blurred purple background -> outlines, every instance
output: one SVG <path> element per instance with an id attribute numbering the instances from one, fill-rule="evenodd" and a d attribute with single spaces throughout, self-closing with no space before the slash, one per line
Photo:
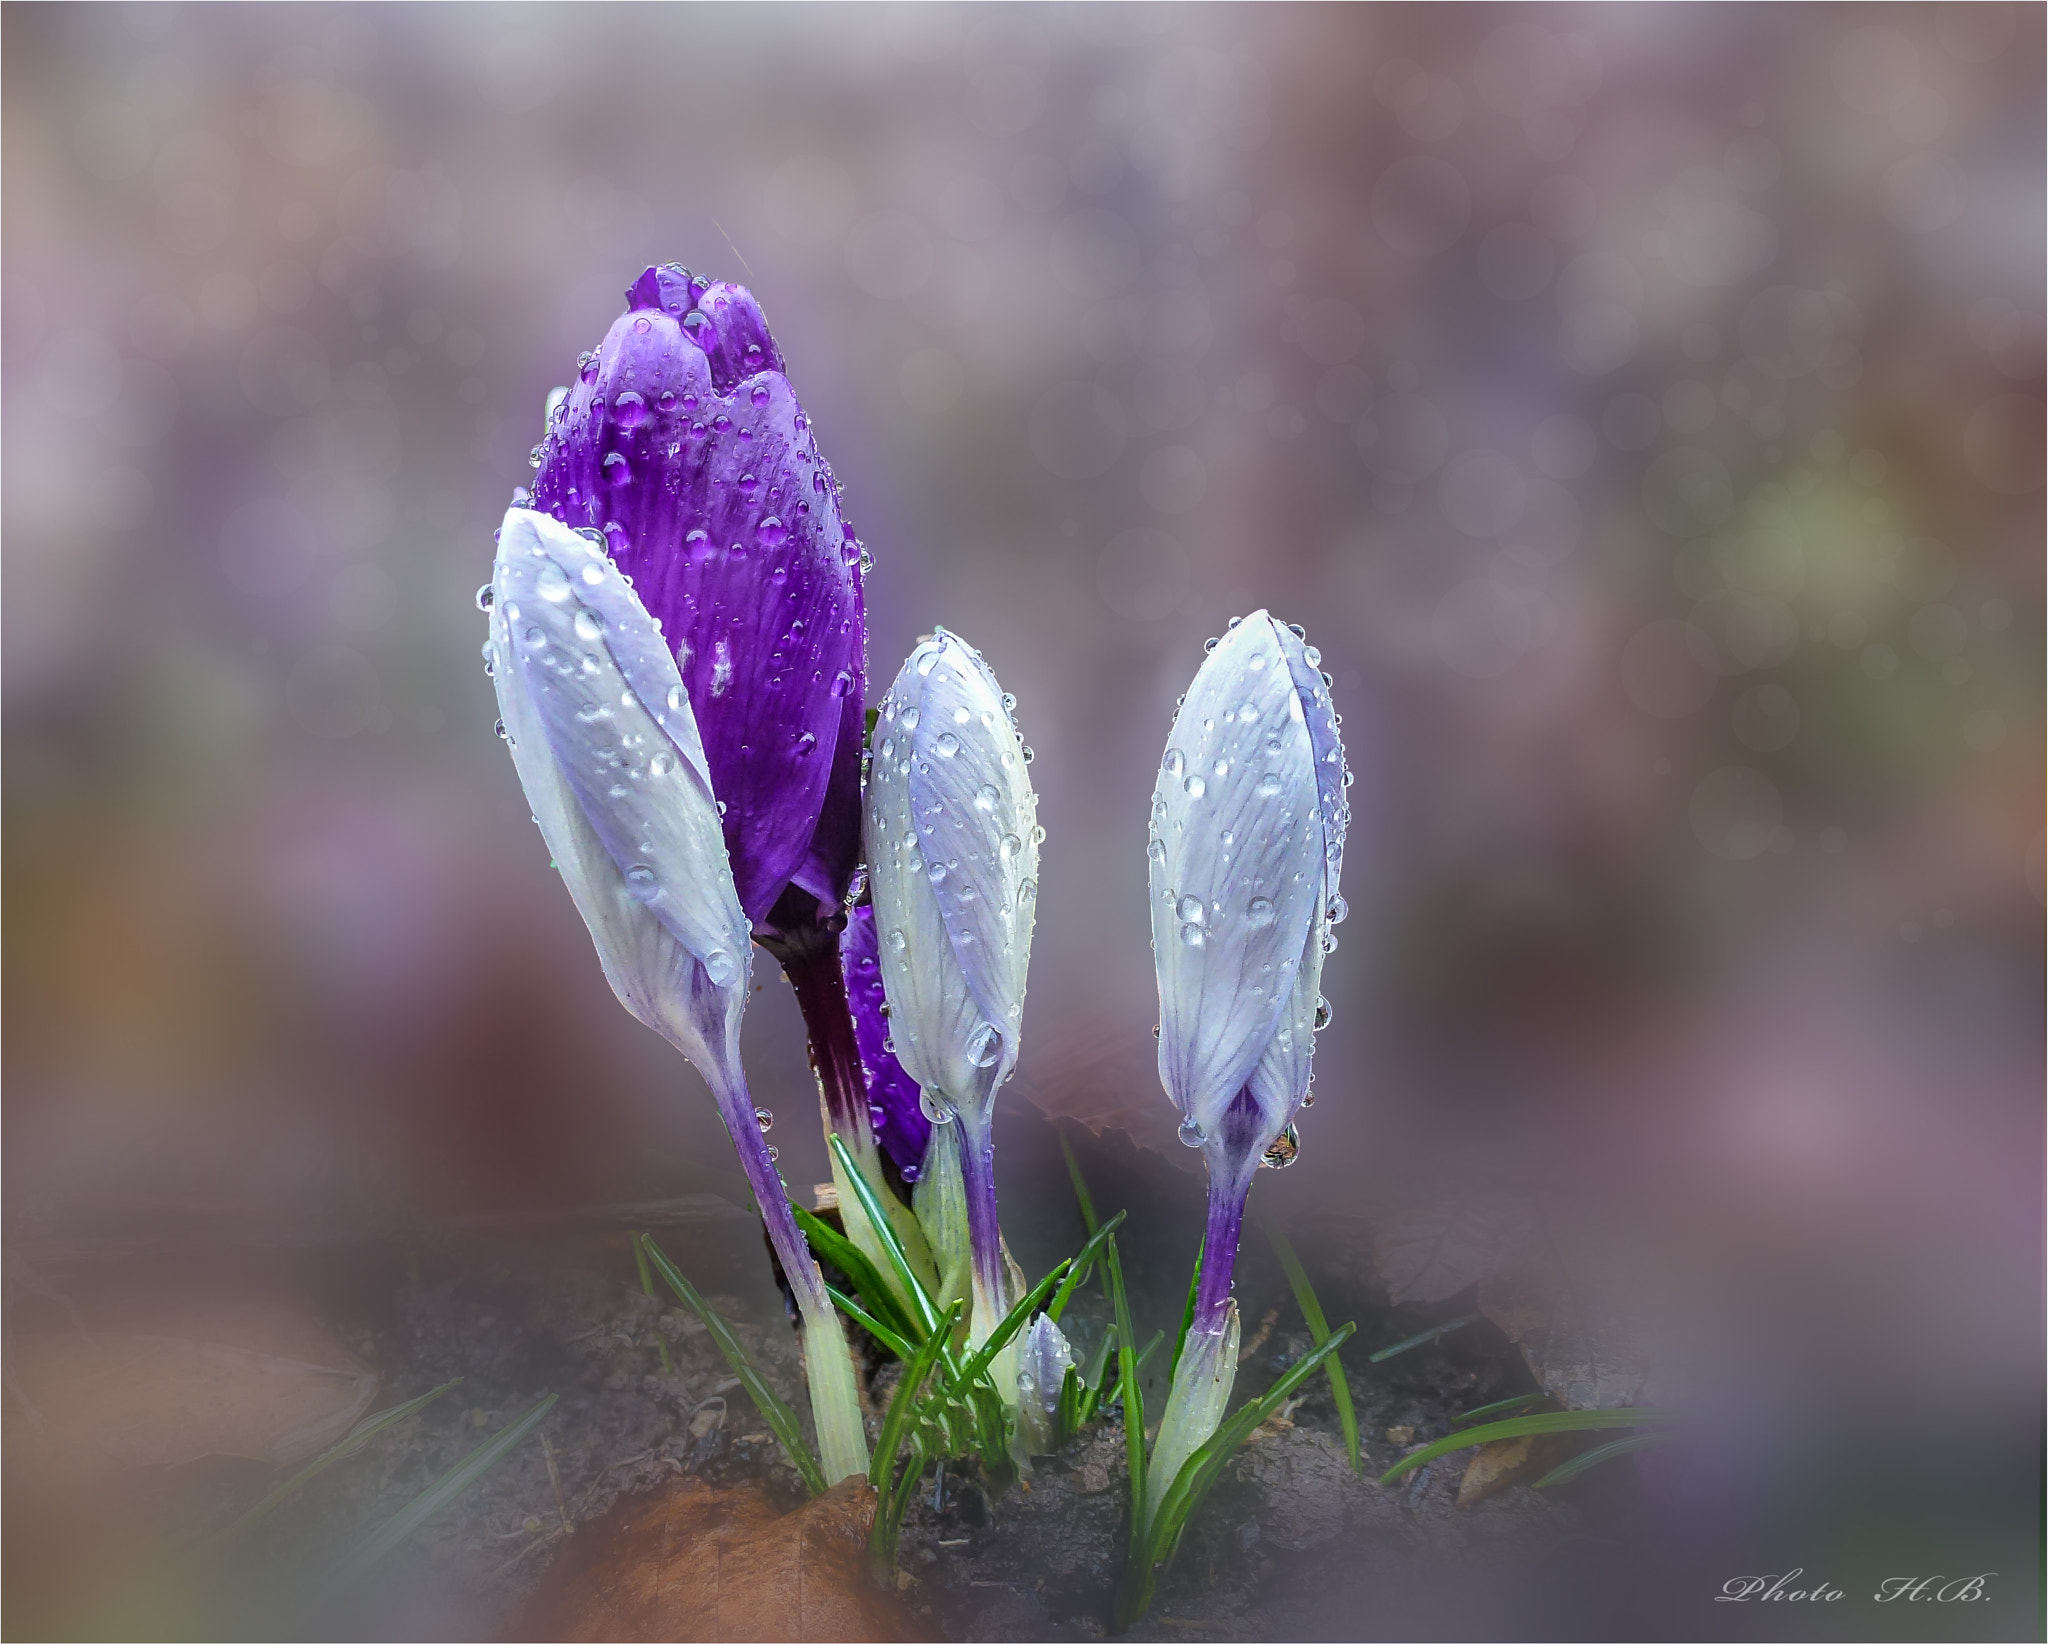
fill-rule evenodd
<path id="1" fill-rule="evenodd" d="M 1595 1186 L 1639 1208 L 1684 1320 L 1674 1382 L 1911 1392 L 1936 1374 L 1958 1432 L 2038 1408 L 2042 1053 L 2043 15 L 2039 7 L 9 7 L 5 8 L 6 1186 L 29 1224 L 104 1202 L 215 1200 L 286 1218 L 741 1190 L 697 1076 L 613 1004 L 496 740 L 473 595 L 550 390 L 600 338 L 639 269 L 664 258 L 752 285 L 873 555 L 871 670 L 881 677 L 937 621 L 968 635 L 1018 697 L 1049 833 L 1018 1103 L 1119 1126 L 1178 1156 L 1154 1078 L 1142 847 L 1148 791 L 1174 699 L 1229 616 L 1266 604 L 1322 647 L 1360 776 L 1345 925 L 1300 1167 L 1259 1190 L 1273 1212 L 1372 1211 L 1377 1185 L 1429 1169 Z M 748 1053 L 792 1182 L 823 1175 L 794 1006 L 763 960 Z"/>

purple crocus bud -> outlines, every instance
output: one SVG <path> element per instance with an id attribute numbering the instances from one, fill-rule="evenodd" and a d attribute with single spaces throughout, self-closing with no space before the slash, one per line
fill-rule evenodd
<path id="1" fill-rule="evenodd" d="M 1162 1480 L 1215 1426 L 1234 1375 L 1236 1320 L 1229 1290 L 1246 1199 L 1256 1169 L 1291 1164 L 1298 1148 L 1292 1120 L 1309 1095 L 1314 1034 L 1328 1019 L 1318 982 L 1345 908 L 1337 889 L 1349 809 L 1344 792 L 1350 781 L 1319 656 L 1295 629 L 1260 611 L 1238 622 L 1212 648 L 1176 715 L 1155 787 L 1148 847 L 1154 952 L 1160 993 L 1160 1079 L 1182 1116 L 1180 1140 L 1203 1150 L 1209 1173 L 1209 1207 L 1194 1315 L 1175 1380 L 1155 1465 Z"/>
<path id="2" fill-rule="evenodd" d="M 550 413 L 550 426 L 537 452 L 532 505 L 573 527 L 601 531 L 607 549 L 665 635 L 695 707 L 740 901 L 756 936 L 783 963 L 803 1011 L 829 1120 L 859 1155 L 872 1149 L 836 942 L 843 905 L 860 852 L 860 768 L 864 730 L 863 550 L 839 512 L 837 486 L 792 389 L 759 306 L 748 291 L 668 265 L 647 269 L 626 293 L 628 306 Z"/>
<path id="3" fill-rule="evenodd" d="M 890 1043 L 886 991 L 880 966 L 873 908 L 865 903 L 850 910 L 841 948 L 845 981 L 866 1088 L 872 1132 L 879 1151 L 901 1181 L 917 1182 L 932 1128 L 921 1107 L 919 1087 L 897 1059 Z"/>
<path id="4" fill-rule="evenodd" d="M 575 529 L 595 529 L 665 635 L 696 709 L 740 901 L 756 931 L 772 928 L 777 903 L 792 884 L 827 911 L 839 908 L 859 854 L 859 765 L 863 727 L 864 618 L 859 544 L 840 516 L 836 482 L 816 445 L 758 305 L 749 292 L 668 266 L 648 269 L 627 292 L 628 306 L 595 353 L 586 355 L 537 452 L 532 505 Z"/>

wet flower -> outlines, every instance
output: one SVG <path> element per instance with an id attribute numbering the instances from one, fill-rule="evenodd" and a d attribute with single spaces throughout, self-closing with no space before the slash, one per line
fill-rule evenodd
<path id="1" fill-rule="evenodd" d="M 1071 1346 L 1050 1314 L 1040 1313 L 1026 1331 L 1018 1358 L 1018 1419 L 1020 1440 L 1026 1455 L 1048 1454 L 1057 1449 L 1060 1440 L 1058 1413 L 1066 1372 L 1075 1366 Z"/>
<path id="2" fill-rule="evenodd" d="M 865 808 L 874 911 L 894 1054 L 920 1087 L 925 1113 L 941 1129 L 955 1125 L 973 1262 L 974 1334 L 983 1336 L 1002 1315 L 1008 1280 L 996 1220 L 991 1125 L 994 1097 L 1015 1066 L 1035 908 L 1039 832 L 1026 766 L 1030 757 L 1011 718 L 1011 704 L 978 652 L 942 629 L 913 650 L 882 704 L 875 730 Z M 956 1137 L 934 1133 L 932 1151 Z"/>
<path id="3" fill-rule="evenodd" d="M 1160 1001 L 1159 1069 L 1162 1082 L 1182 1117 L 1180 1139 L 1203 1150 L 1209 1173 L 1209 1208 L 1194 1315 L 1154 1466 L 1163 1470 L 1175 1447 L 1183 1457 L 1215 1424 L 1234 1373 L 1236 1322 L 1230 1284 L 1246 1198 L 1258 1166 L 1290 1164 L 1299 1147 L 1292 1124 L 1309 1091 L 1314 1033 L 1328 1017 L 1319 989 L 1323 961 L 1346 909 L 1337 888 L 1348 819 L 1348 776 L 1320 657 L 1295 630 L 1260 610 L 1216 641 L 1177 713 L 1155 785 L 1148 850 L 1154 950 Z"/>
<path id="4" fill-rule="evenodd" d="M 826 1474 L 835 1479 L 866 1467 L 865 1443 L 846 1340 L 793 1216 L 755 1115 L 739 1054 L 739 1032 L 751 975 L 748 925 L 728 861 L 715 789 L 689 692 L 656 625 L 598 540 L 572 531 L 547 515 L 516 507 L 505 516 L 486 602 L 490 616 L 489 656 L 506 737 L 534 816 L 598 949 L 607 978 L 628 1010 L 677 1046 L 700 1070 L 712 1091 L 802 1310 L 812 1397 Z"/>
<path id="5" fill-rule="evenodd" d="M 911 1183 L 918 1181 L 932 1127 L 921 1107 L 918 1084 L 903 1068 L 891 1047 L 889 1018 L 872 905 L 860 905 L 850 910 L 841 946 L 845 979 L 866 1091 L 870 1124 L 879 1151 L 900 1180 Z"/>

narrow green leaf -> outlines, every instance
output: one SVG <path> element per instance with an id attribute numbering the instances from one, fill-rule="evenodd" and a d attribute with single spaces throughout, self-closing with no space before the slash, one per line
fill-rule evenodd
<path id="1" fill-rule="evenodd" d="M 957 1374 L 948 1378 L 958 1386 L 972 1382 L 985 1373 L 994 1358 L 1023 1327 L 1033 1312 L 1039 1308 L 1072 1264 L 1062 1260 L 1038 1284 L 1010 1309 L 981 1345 L 960 1366 Z"/>
<path id="2" fill-rule="evenodd" d="M 893 1562 L 902 1515 L 910 1500 L 910 1487 L 924 1463 L 925 1449 L 917 1437 L 913 1417 L 917 1410 L 919 1390 L 933 1371 L 964 1302 L 956 1300 L 949 1305 L 906 1365 L 885 1415 L 872 1457 L 869 1477 L 880 1498 L 879 1509 L 870 1537 L 869 1553 L 878 1570 L 886 1570 Z M 895 1475 L 896 1459 L 907 1437 L 911 1440 L 913 1459 L 909 1475 L 899 1492 Z"/>
<path id="3" fill-rule="evenodd" d="M 1443 1324 L 1437 1325 L 1395 1343 L 1369 1355 L 1369 1362 L 1378 1363 L 1433 1341 L 1442 1336 L 1483 1319 L 1483 1313 L 1473 1312 Z"/>
<path id="4" fill-rule="evenodd" d="M 460 1497 L 538 1425 L 560 1396 L 551 1392 L 505 1429 L 488 1440 L 430 1484 L 428 1488 L 359 1542 L 334 1572 L 340 1577 L 358 1576 L 383 1558 L 432 1518 Z"/>
<path id="5" fill-rule="evenodd" d="M 901 1293 L 910 1297 L 921 1331 L 927 1333 L 934 1327 L 937 1315 L 931 1296 L 916 1276 L 872 1185 L 867 1181 L 842 1138 L 835 1134 L 827 1137 L 829 1147 L 842 1166 L 846 1184 L 858 1198 L 887 1257 Z"/>
<path id="6" fill-rule="evenodd" d="M 1114 1234 L 1105 1246 L 1105 1272 L 1110 1287 L 1116 1325 L 1120 1388 L 1125 1415 L 1126 1457 L 1131 1499 L 1131 1532 L 1133 1553 L 1137 1551 L 1146 1517 L 1145 1433 L 1142 1390 L 1139 1381 L 1139 1359 L 1133 1345 L 1136 1339 Z"/>
<path id="7" fill-rule="evenodd" d="M 1065 1279 L 1046 1310 L 1050 1318 L 1057 1324 L 1072 1295 L 1092 1267 L 1099 1261 L 1102 1249 L 1108 1237 L 1124 1220 L 1127 1212 L 1119 1210 L 1107 1223 L 1095 1228 L 1087 1242 L 1072 1260 Z"/>
<path id="8" fill-rule="evenodd" d="M 791 1210 L 815 1255 L 834 1264 L 849 1279 L 868 1308 L 899 1335 L 914 1340 L 922 1340 L 923 1328 L 905 1314 L 898 1298 L 863 1252 L 842 1234 L 812 1212 L 791 1201 Z"/>
<path id="9" fill-rule="evenodd" d="M 1444 1437 L 1405 1457 L 1379 1477 L 1383 1486 L 1406 1473 L 1452 1451 L 1502 1439 L 1543 1434 L 1641 1427 L 1673 1421 L 1677 1418 L 1668 1412 L 1637 1408 L 1624 1408 L 1550 1413 L 1518 1417 L 1474 1427 Z"/>
<path id="10" fill-rule="evenodd" d="M 1186 1522 L 1208 1492 L 1237 1448 L 1323 1363 L 1355 1332 L 1356 1325 L 1348 1322 L 1293 1365 L 1260 1397 L 1250 1401 L 1220 1425 L 1207 1441 L 1192 1452 L 1162 1496 L 1141 1547 L 1141 1563 L 1136 1566 L 1125 1613 L 1127 1622 L 1141 1614 L 1149 1604 L 1158 1567 L 1172 1556 Z"/>
<path id="11" fill-rule="evenodd" d="M 651 1299 L 654 1295 L 652 1279 L 644 1249 L 637 1238 L 632 1243 L 638 1277 L 643 1294 Z M 656 1330 L 656 1342 L 663 1374 L 671 1375 L 675 1372 L 667 1340 Z"/>
<path id="12" fill-rule="evenodd" d="M 1280 1261 L 1315 1344 L 1320 1346 L 1330 1334 L 1325 1314 L 1308 1277 L 1290 1243 L 1279 1228 L 1261 1224 Z M 1324 1364 L 1353 1473 L 1363 1472 L 1358 1423 L 1346 1376 L 1338 1355 L 1333 1353 Z"/>
<path id="13" fill-rule="evenodd" d="M 1097 1231 L 1098 1223 L 1093 1201 L 1065 1128 L 1060 1129 L 1061 1147 L 1086 1230 L 1092 1235 Z"/>
<path id="14" fill-rule="evenodd" d="M 888 1326 L 876 1319 L 862 1308 L 856 1300 L 828 1284 L 826 1290 L 833 1303 L 850 1318 L 864 1328 L 895 1356 L 907 1362 L 915 1355 L 916 1347 Z"/>
<path id="15" fill-rule="evenodd" d="M 828 1486 L 819 1463 L 804 1440 L 799 1419 L 754 1366 L 746 1349 L 729 1327 L 648 1234 L 641 1241 L 653 1265 L 673 1291 L 703 1323 L 762 1416 L 781 1443 L 813 1494 L 823 1494 Z"/>
<path id="16" fill-rule="evenodd" d="M 1091 1359 L 1089 1368 L 1082 1380 L 1075 1430 L 1085 1425 L 1092 1419 L 1112 1377 L 1110 1363 L 1117 1337 L 1114 1325 L 1108 1328 Z"/>
<path id="17" fill-rule="evenodd" d="M 1543 1400 L 1547 1396 L 1539 1392 L 1512 1397 L 1487 1404 L 1450 1419 L 1453 1426 L 1461 1426 L 1478 1420 L 1497 1418 Z"/>
<path id="18" fill-rule="evenodd" d="M 1183 1313 L 1175 1339 L 1172 1361 L 1169 1371 L 1169 1383 L 1177 1373 L 1178 1365 L 1194 1316 L 1202 1269 L 1202 1257 L 1199 1251 L 1191 1278 Z"/>
<path id="19" fill-rule="evenodd" d="M 1654 1431 L 1632 1435 L 1606 1442 L 1569 1459 L 1537 1481 L 1533 1488 L 1546 1489 L 1563 1483 L 1605 1461 L 1624 1454 L 1669 1443 L 1674 1435 L 1667 1431 Z"/>
<path id="20" fill-rule="evenodd" d="M 223 1546 L 331 1466 L 359 1452 L 375 1438 L 424 1409 L 463 1381 L 458 1376 L 411 1400 L 361 1419 L 343 1438 L 268 1493 L 264 1497 L 208 1539 L 201 1551 L 211 1553 Z"/>

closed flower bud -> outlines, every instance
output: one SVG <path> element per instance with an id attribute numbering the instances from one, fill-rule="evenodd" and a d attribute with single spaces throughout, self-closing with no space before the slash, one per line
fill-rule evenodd
<path id="1" fill-rule="evenodd" d="M 873 732 L 865 808 L 872 897 L 894 1054 L 920 1088 L 926 1113 L 936 1123 L 960 1122 L 959 1153 L 974 1257 L 975 1332 L 982 1335 L 1001 1314 L 1006 1277 L 996 1225 L 990 1126 L 993 1097 L 1015 1067 L 1036 900 L 1039 832 L 1024 748 L 1001 688 L 978 652 L 942 629 L 912 652 L 885 698 Z"/>

